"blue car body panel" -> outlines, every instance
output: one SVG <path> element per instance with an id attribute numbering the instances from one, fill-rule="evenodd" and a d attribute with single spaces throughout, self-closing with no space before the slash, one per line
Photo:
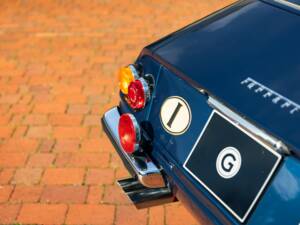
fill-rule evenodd
<path id="1" fill-rule="evenodd" d="M 219 15 L 197 23 L 149 47 L 155 54 L 174 67 L 190 79 L 236 111 L 257 123 L 277 136 L 286 140 L 297 151 L 300 147 L 300 131 L 299 127 L 300 121 L 300 111 L 290 116 L 288 109 L 278 109 L 278 104 L 274 104 L 249 90 L 240 84 L 245 78 L 250 77 L 295 102 L 300 104 L 300 75 L 299 57 L 300 47 L 299 43 L 300 37 L 300 16 L 259 1 L 245 1 L 225 11 Z"/>
<path id="2" fill-rule="evenodd" d="M 300 149 L 300 111 L 290 114 L 288 109 L 283 108 L 241 84 L 248 76 L 296 103 L 300 103 L 300 44 L 300 17 L 296 11 L 277 4 L 272 4 L 268 1 L 260 1 L 248 0 L 239 2 L 217 13 L 176 32 L 145 48 L 137 60 L 143 67 L 144 73 L 151 73 L 155 79 L 155 89 L 151 100 L 142 111 L 132 111 L 121 94 L 120 109 L 122 113 L 130 112 L 134 114 L 140 123 L 147 121 L 150 125 L 149 131 L 153 137 L 153 148 L 152 157 L 162 168 L 173 186 L 176 196 L 187 205 L 198 219 L 216 224 L 241 224 L 238 220 L 229 212 L 197 181 L 184 169 L 183 165 L 213 109 L 207 103 L 207 95 L 198 90 L 203 89 L 242 116 L 286 143 L 292 151 L 292 155 L 285 157 L 257 204 L 244 224 L 300 224 L 299 210 L 300 206 L 300 165 L 299 161 Z M 181 96 L 187 101 L 191 108 L 192 114 L 192 122 L 187 132 L 182 135 L 174 136 L 166 132 L 161 125 L 159 114 L 163 101 L 170 96 Z"/>

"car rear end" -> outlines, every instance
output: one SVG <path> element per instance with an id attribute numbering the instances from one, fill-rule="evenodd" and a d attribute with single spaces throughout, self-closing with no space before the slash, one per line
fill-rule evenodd
<path id="1" fill-rule="evenodd" d="M 119 185 L 138 208 L 142 208 L 179 200 L 183 202 L 199 220 L 207 224 L 299 224 L 300 218 L 297 214 L 300 204 L 299 124 L 300 120 L 299 103 L 300 98 L 298 85 L 300 81 L 299 48 L 296 44 L 300 37 L 300 18 L 296 9 L 277 2 L 248 0 L 239 2 L 164 38 L 145 48 L 134 63 L 121 69 L 120 74 L 120 102 L 118 106 L 107 111 L 102 118 L 103 126 L 132 177 L 119 181 Z"/>

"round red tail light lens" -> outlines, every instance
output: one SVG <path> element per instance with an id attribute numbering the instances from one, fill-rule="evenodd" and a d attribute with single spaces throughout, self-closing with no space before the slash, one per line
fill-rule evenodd
<path id="1" fill-rule="evenodd" d="M 140 130 L 140 128 L 135 118 L 132 114 L 124 114 L 120 117 L 119 121 L 118 128 L 120 143 L 125 152 L 131 154 L 138 150 L 141 137 Z"/>
<path id="2" fill-rule="evenodd" d="M 146 104 L 150 96 L 150 92 L 149 87 L 145 79 L 143 78 L 138 79 L 138 80 L 131 82 L 128 88 L 128 93 L 127 98 L 128 96 L 128 102 L 130 106 L 134 109 L 143 109 Z"/>

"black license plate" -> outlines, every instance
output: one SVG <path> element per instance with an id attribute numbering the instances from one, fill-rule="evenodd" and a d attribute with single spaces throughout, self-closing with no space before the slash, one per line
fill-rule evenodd
<path id="1" fill-rule="evenodd" d="M 253 136 L 240 128 L 222 115 L 218 111 L 213 111 L 191 152 L 186 160 L 183 167 L 203 186 L 230 212 L 241 222 L 244 222 L 258 200 L 276 169 L 281 159 L 281 155 L 262 143 Z"/>

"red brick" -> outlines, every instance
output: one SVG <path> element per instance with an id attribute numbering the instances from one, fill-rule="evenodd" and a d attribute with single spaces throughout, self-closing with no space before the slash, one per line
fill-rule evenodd
<path id="1" fill-rule="evenodd" d="M 40 145 L 38 149 L 39 152 L 43 153 L 47 153 L 51 152 L 52 149 L 55 143 L 55 141 L 50 139 L 45 139 L 47 140 L 42 140 Z"/>
<path id="2" fill-rule="evenodd" d="M 89 188 L 87 200 L 87 203 L 92 204 L 96 204 L 100 203 L 101 199 L 102 201 L 103 192 L 103 188 L 100 186 L 90 186 Z"/>
<path id="3" fill-rule="evenodd" d="M 102 105 L 106 103 L 107 103 L 108 99 L 108 96 L 106 95 L 90 95 L 88 99 L 88 102 L 91 104 L 98 104 Z"/>
<path id="4" fill-rule="evenodd" d="M 110 168 L 106 169 L 92 169 L 88 170 L 88 172 L 86 178 L 86 184 L 92 184 L 96 185 L 103 184 L 113 184 L 114 180 L 114 170 Z"/>
<path id="5" fill-rule="evenodd" d="M 157 207 L 153 207 L 149 208 L 149 225 L 165 225 L 165 213 L 164 206 L 155 206 Z"/>
<path id="6" fill-rule="evenodd" d="M 91 127 L 88 137 L 89 138 L 98 138 L 103 135 L 102 130 L 100 127 L 101 126 L 97 126 L 95 127 Z"/>
<path id="7" fill-rule="evenodd" d="M 7 125 L 9 123 L 11 116 L 7 115 L 0 115 L 0 126 Z"/>
<path id="8" fill-rule="evenodd" d="M 100 139 L 101 147 L 101 151 L 110 152 L 115 152 L 115 150 L 111 142 L 107 136 L 102 137 Z"/>
<path id="9" fill-rule="evenodd" d="M 34 108 L 33 112 L 36 113 L 44 114 L 57 113 L 64 113 L 66 109 L 66 105 L 59 103 L 38 103 Z"/>
<path id="10" fill-rule="evenodd" d="M 29 185 L 38 184 L 41 178 L 42 173 L 42 169 L 36 168 L 20 168 L 22 169 L 17 169 L 17 170 L 12 181 L 13 184 L 20 184 Z"/>
<path id="11" fill-rule="evenodd" d="M 25 162 L 27 158 L 27 154 L 25 153 L 1 153 L 0 156 L 0 168 L 9 167 L 20 167 L 24 166 Z"/>
<path id="12" fill-rule="evenodd" d="M 3 203 L 7 202 L 13 190 L 12 186 L 0 186 L 0 203 Z"/>
<path id="13" fill-rule="evenodd" d="M 55 155 L 50 153 L 39 153 L 31 155 L 27 164 L 28 167 L 47 167 L 51 166 L 53 161 L 54 161 Z"/>
<path id="14" fill-rule="evenodd" d="M 92 105 L 91 112 L 92 115 L 102 115 L 107 109 L 108 108 L 103 109 L 103 107 L 100 107 L 99 104 L 94 104 L 96 105 Z"/>
<path id="15" fill-rule="evenodd" d="M 9 104 L 13 104 L 18 103 L 16 102 L 20 99 L 20 95 L 16 94 L 6 94 L 8 95 L 4 95 L 0 97 L 0 104 L 4 104 L 8 103 Z"/>
<path id="16" fill-rule="evenodd" d="M 20 126 L 16 127 L 16 128 L 12 136 L 14 138 L 23 138 L 27 132 L 28 128 L 27 126 Z"/>
<path id="17" fill-rule="evenodd" d="M 61 103 L 78 104 L 82 104 L 86 102 L 86 96 L 82 95 L 84 94 L 76 93 L 68 93 L 66 94 L 58 95 L 55 97 L 55 101 Z"/>
<path id="18" fill-rule="evenodd" d="M 85 116 L 83 124 L 85 126 L 96 126 L 98 125 L 99 127 L 100 123 L 100 116 L 98 115 L 89 115 Z"/>
<path id="19" fill-rule="evenodd" d="M 2 115 L 7 113 L 10 107 L 10 105 L 8 104 L 0 104 L 0 114 Z"/>
<path id="20" fill-rule="evenodd" d="M 0 207 L 0 224 L 13 224 L 17 221 L 16 220 L 20 207 L 20 205 L 15 204 L 11 205 L 7 204 L 1 204 Z"/>
<path id="21" fill-rule="evenodd" d="M 52 203 L 84 203 L 85 199 L 86 199 L 87 193 L 88 188 L 83 186 L 46 186 L 41 197 L 41 202 Z"/>
<path id="22" fill-rule="evenodd" d="M 38 146 L 38 142 L 36 140 L 24 139 L 20 139 L 14 138 L 16 139 L 10 139 L 6 140 L 2 145 L 1 143 L 0 151 L 7 152 L 23 152 L 21 153 L 28 152 L 32 152 L 36 150 Z"/>
<path id="23" fill-rule="evenodd" d="M 83 181 L 84 173 L 85 173 L 84 169 L 76 168 L 48 168 L 45 172 L 42 181 L 42 183 L 52 185 L 74 184 L 72 185 L 81 184 Z"/>
<path id="24" fill-rule="evenodd" d="M 44 73 L 46 69 L 46 68 L 45 64 L 41 64 L 40 62 L 40 64 L 32 63 L 33 64 L 29 64 L 27 67 L 26 71 L 27 75 L 33 76 L 31 75 L 36 75 L 40 76 L 40 75 L 44 74 Z M 43 87 L 42 85 L 41 87 Z"/>
<path id="25" fill-rule="evenodd" d="M 74 154 L 73 154 L 71 159 L 69 163 L 70 166 L 77 167 L 90 167 L 88 168 L 95 167 L 99 167 L 103 168 L 104 167 L 108 167 L 109 163 L 109 159 L 110 157 L 108 153 L 76 153 Z"/>
<path id="26" fill-rule="evenodd" d="M 51 125 L 56 126 L 78 126 L 80 125 L 82 120 L 82 116 L 81 115 L 77 115 L 61 114 L 53 114 L 55 115 L 50 115 L 49 120 Z"/>
<path id="27" fill-rule="evenodd" d="M 53 134 L 54 138 L 61 139 L 66 139 L 71 138 L 69 139 L 76 138 L 85 138 L 87 134 L 87 129 L 83 127 L 75 126 L 77 127 L 54 127 L 54 129 Z"/>
<path id="28" fill-rule="evenodd" d="M 20 99 L 18 103 L 21 104 L 30 104 L 30 103 L 33 98 L 33 96 L 29 94 L 25 95 Z"/>
<path id="29" fill-rule="evenodd" d="M 64 84 L 60 83 L 56 85 L 55 85 L 53 89 L 53 92 L 56 94 L 66 94 L 66 93 L 70 94 L 77 93 L 81 93 L 81 91 L 82 87 L 80 85 L 72 86 L 68 84 Z"/>
<path id="30" fill-rule="evenodd" d="M 4 126 L 0 126 L 0 138 L 9 138 L 13 132 L 13 128 L 11 127 Z"/>
<path id="31" fill-rule="evenodd" d="M 34 99 L 32 100 L 37 104 L 35 105 L 44 104 L 46 102 L 52 102 L 54 99 L 52 95 L 48 93 L 44 93 L 42 94 L 34 95 Z M 47 114 L 56 113 L 60 113 L 65 111 L 66 106 L 63 106 L 65 107 L 56 110 L 55 107 L 51 108 L 43 108 L 45 107 L 38 108 L 38 107 L 33 110 L 33 113 L 38 114 L 43 114 L 41 113 Z M 57 103 L 55 104 L 60 104 L 58 103 Z"/>
<path id="32" fill-rule="evenodd" d="M 17 203 L 15 202 L 19 203 L 23 202 L 24 203 L 33 203 L 39 201 L 40 196 L 42 192 L 42 187 L 40 186 L 16 186 L 14 191 L 10 199 L 10 202 Z"/>
<path id="33" fill-rule="evenodd" d="M 21 125 L 21 123 L 23 119 L 23 115 L 21 114 L 16 114 L 15 116 L 14 114 L 10 122 L 11 127 L 12 126 L 18 126 L 20 123 Z"/>
<path id="34" fill-rule="evenodd" d="M 166 208 L 166 221 L 168 225 L 180 225 L 184 224 L 189 225 L 197 225 L 199 224 L 192 216 L 182 205 L 177 203 L 172 203 L 174 204 L 167 205 Z"/>
<path id="35" fill-rule="evenodd" d="M 26 116 L 23 122 L 23 124 L 27 125 L 31 125 L 36 126 L 46 125 L 48 121 L 47 116 L 48 115 L 42 114 L 31 114 Z"/>
<path id="36" fill-rule="evenodd" d="M 75 105 L 70 105 L 68 109 L 68 113 L 71 114 L 84 115 L 88 113 L 90 109 L 91 108 L 87 105 L 81 104 L 73 104 Z"/>
<path id="37" fill-rule="evenodd" d="M 16 85 L 0 85 L 1 92 L 7 94 L 15 94 L 18 90 L 18 86 Z"/>
<path id="38" fill-rule="evenodd" d="M 127 196 L 125 194 L 119 186 L 115 185 L 107 185 L 106 187 L 105 185 L 105 190 L 103 198 L 103 202 L 105 203 L 116 204 L 127 204 L 131 203 Z"/>
<path id="39" fill-rule="evenodd" d="M 66 221 L 66 224 L 86 224 L 95 225 L 93 224 L 102 225 L 108 225 L 113 224 L 114 216 L 114 206 L 108 205 L 94 205 L 90 204 L 92 205 L 72 205 L 70 206 Z"/>
<path id="40" fill-rule="evenodd" d="M 115 175 L 116 179 L 122 179 L 130 176 L 130 175 L 127 169 L 123 166 L 124 167 L 121 167 L 116 170 L 116 174 Z"/>
<path id="41" fill-rule="evenodd" d="M 26 104 L 15 104 L 11 107 L 10 112 L 11 113 L 16 114 L 20 114 L 29 113 L 32 107 Z"/>
<path id="42" fill-rule="evenodd" d="M 124 165 L 121 159 L 117 153 L 115 152 L 114 152 L 111 157 L 110 167 L 113 168 L 119 169 L 120 168 L 124 168 Z"/>
<path id="43" fill-rule="evenodd" d="M 82 142 L 80 150 L 84 151 L 85 152 L 112 152 L 113 148 L 111 144 L 112 143 L 108 143 L 109 141 L 107 137 L 103 138 L 98 138 L 86 139 Z"/>
<path id="44" fill-rule="evenodd" d="M 66 167 L 69 163 L 72 157 L 72 153 L 67 152 L 63 152 L 58 154 L 57 155 L 55 162 L 55 166 L 58 167 Z"/>
<path id="45" fill-rule="evenodd" d="M 131 205 L 123 206 L 119 205 L 117 208 L 116 220 L 116 224 L 121 225 L 146 225 L 147 223 L 147 209 L 139 210 L 136 209 L 135 206 Z M 184 224 L 186 223 L 182 223 L 182 225 Z"/>
<path id="46" fill-rule="evenodd" d="M 54 149 L 55 152 L 75 152 L 79 149 L 80 141 L 76 139 L 69 139 L 63 140 L 65 139 L 58 139 L 56 143 Z"/>
<path id="47" fill-rule="evenodd" d="M 14 175 L 15 170 L 13 169 L 7 168 L 5 168 L 1 170 L 0 175 L 0 184 L 8 184 L 12 179 Z M 1 152 L 0 154 L 2 154 Z"/>
<path id="48" fill-rule="evenodd" d="M 64 223 L 65 215 L 67 210 L 67 206 L 63 204 L 55 204 L 51 205 L 43 204 L 24 204 L 21 209 L 17 220 L 19 223 L 28 224 L 46 224 L 44 225 L 51 224 L 62 224 Z"/>
<path id="49" fill-rule="evenodd" d="M 27 137 L 32 138 L 48 138 L 50 137 L 52 132 L 52 128 L 49 126 L 37 126 L 33 127 L 30 127 L 27 134 Z"/>
<path id="50" fill-rule="evenodd" d="M 87 95 L 97 94 L 101 94 L 103 91 L 103 89 L 98 87 L 100 86 L 98 85 L 90 85 L 86 87 L 85 87 L 83 91 L 83 93 L 85 93 Z M 112 60 L 112 58 L 109 59 Z"/>

